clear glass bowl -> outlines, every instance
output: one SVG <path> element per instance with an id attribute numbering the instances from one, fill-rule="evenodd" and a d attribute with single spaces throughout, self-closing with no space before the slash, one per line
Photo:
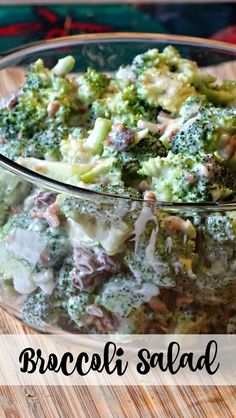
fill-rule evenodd
<path id="1" fill-rule="evenodd" d="M 229 214 L 236 209 L 236 202 L 220 204 L 171 204 L 163 202 L 156 204 L 119 196 L 104 195 L 55 181 L 22 167 L 1 156 L 0 199 L 1 224 L 4 225 L 10 215 L 14 214 L 14 221 L 24 216 L 24 221 L 11 229 L 10 234 L 1 228 L 0 238 L 1 305 L 11 313 L 21 318 L 35 328 L 48 332 L 62 331 L 84 333 L 236 333 L 236 246 L 234 241 L 218 242 L 216 236 L 207 236 L 204 230 L 205 223 L 216 213 Z M 58 59 L 68 54 L 74 55 L 77 63 L 76 72 L 84 72 L 89 65 L 101 71 L 110 72 L 131 61 L 134 56 L 150 48 L 162 48 L 170 44 L 176 46 L 184 57 L 196 60 L 201 68 L 222 78 L 236 78 L 236 48 L 230 45 L 200 39 L 166 35 L 142 34 L 95 34 L 70 37 L 31 45 L 8 54 L 0 59 L 0 94 L 3 99 L 11 95 L 22 83 L 26 67 L 37 59 L 42 58 L 47 66 L 52 67 Z M 53 214 L 46 229 L 34 224 L 33 209 L 35 202 L 46 210 L 55 197 L 65 193 L 70 197 L 74 196 L 74 204 L 78 213 L 78 218 L 62 220 L 59 227 L 53 226 Z M 197 236 L 191 237 L 181 232 L 181 226 L 175 226 L 181 217 L 182 227 L 188 220 L 194 224 Z M 167 216 L 170 227 L 168 233 L 164 232 L 161 220 Z M 144 214 L 149 221 L 144 235 L 141 227 Z M 99 244 L 96 254 L 90 252 L 89 247 L 96 240 Z M 82 214 L 84 204 L 90 205 L 92 215 Z M 36 298 L 27 296 L 41 288 L 45 292 Z M 21 308 L 28 298 L 27 314 Z M 140 238 L 139 243 L 133 240 L 134 230 Z M 104 306 L 101 292 L 106 287 Z M 135 259 L 135 270 L 131 272 L 133 259 Z M 88 260 L 90 269 L 85 265 Z M 149 267 L 145 266 L 148 259 Z"/>

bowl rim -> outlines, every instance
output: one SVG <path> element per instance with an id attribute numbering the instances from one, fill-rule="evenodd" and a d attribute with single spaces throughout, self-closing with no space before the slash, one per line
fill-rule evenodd
<path id="1" fill-rule="evenodd" d="M 82 34 L 57 38 L 26 44 L 8 51 L 0 58 L 0 70 L 10 60 L 20 58 L 26 54 L 51 49 L 52 45 L 55 47 L 71 46 L 84 43 L 95 43 L 99 40 L 105 42 L 114 41 L 112 42 L 127 41 L 158 41 L 166 43 L 180 44 L 193 47 L 203 47 L 207 48 L 218 49 L 222 52 L 236 54 L 236 45 L 231 44 L 215 40 L 187 36 L 168 34 L 128 32 L 110 32 L 112 33 L 88 34 Z M 31 183 L 55 190 L 56 192 L 69 194 L 79 198 L 83 197 L 87 198 L 96 197 L 101 198 L 105 196 L 112 199 L 123 199 L 131 201 L 144 202 L 144 198 L 136 198 L 114 194 L 104 193 L 98 192 L 90 189 L 72 185 L 58 181 L 26 168 L 0 154 L 0 166 L 30 182 Z M 200 211 L 209 211 L 236 210 L 236 200 L 232 201 L 226 202 L 217 201 L 219 202 L 172 202 L 159 201 L 154 204 L 163 208 L 185 210 L 192 209 L 196 209 Z"/>

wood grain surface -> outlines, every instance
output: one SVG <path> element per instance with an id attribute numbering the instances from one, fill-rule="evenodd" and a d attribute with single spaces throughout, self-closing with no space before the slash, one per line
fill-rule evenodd
<path id="1" fill-rule="evenodd" d="M 170 418 L 200 418 L 204 417 L 215 418 L 236 418 L 236 387 L 142 387 L 41 387 L 33 387 L 29 386 L 17 387 L 2 386 L 0 390 L 0 418 L 114 418 L 147 418 L 151 417 Z M 4 311 L 0 308 L 0 334 L 36 333 L 30 329 Z"/>

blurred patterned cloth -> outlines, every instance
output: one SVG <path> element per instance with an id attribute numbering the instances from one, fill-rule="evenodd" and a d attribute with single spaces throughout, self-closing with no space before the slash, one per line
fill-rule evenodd
<path id="1" fill-rule="evenodd" d="M 210 37 L 236 43 L 236 3 L 208 4 L 154 4 L 143 5 L 139 3 L 135 6 L 117 4 L 95 5 L 70 5 L 68 0 L 68 5 L 42 6 L 19 5 L 17 6 L 0 6 L 0 51 L 4 51 L 30 42 L 62 36 L 83 33 L 109 32 L 116 31 L 167 33 L 180 34 L 193 36 Z"/>

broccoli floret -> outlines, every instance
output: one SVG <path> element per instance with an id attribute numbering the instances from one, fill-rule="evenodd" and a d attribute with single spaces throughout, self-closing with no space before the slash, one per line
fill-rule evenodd
<path id="1" fill-rule="evenodd" d="M 78 323 L 84 315 L 86 313 L 85 309 L 88 304 L 93 302 L 93 297 L 92 293 L 83 292 L 79 290 L 76 286 L 74 286 L 71 274 L 74 267 L 74 263 L 72 257 L 66 259 L 62 267 L 59 272 L 57 279 L 55 291 L 63 307 L 67 313 L 70 319 L 76 323 Z"/>
<path id="2" fill-rule="evenodd" d="M 171 142 L 171 148 L 173 153 L 177 153 L 194 155 L 200 152 L 210 153 L 218 151 L 222 157 L 227 153 L 227 148 L 231 135 L 236 135 L 236 113 L 234 109 L 228 108 L 223 109 L 214 107 L 209 105 L 201 106 L 199 102 L 190 98 L 185 103 L 182 110 L 182 114 L 185 120 L 179 130 L 174 136 Z M 190 118 L 186 119 L 186 115 L 190 115 Z M 192 108 L 192 115 L 191 112 L 191 106 Z"/>
<path id="3" fill-rule="evenodd" d="M 129 315 L 133 308 L 137 308 L 144 303 L 150 300 L 152 296 L 156 296 L 159 292 L 157 287 L 150 283 L 145 282 L 142 284 L 135 280 L 133 276 L 128 274 L 124 276 L 120 274 L 115 276 L 114 276 L 107 282 L 103 286 L 99 293 L 95 299 L 95 303 L 99 305 L 104 306 L 107 310 L 120 315 L 123 317 L 127 317 Z"/>
<path id="4" fill-rule="evenodd" d="M 235 221 L 229 217 L 220 213 L 213 213 L 215 214 L 208 215 L 206 221 L 206 228 L 208 233 L 214 241 L 221 242 L 219 243 L 224 243 L 228 241 L 234 242 L 236 234 L 235 225 L 236 227 Z"/>
<path id="5" fill-rule="evenodd" d="M 76 324 L 80 325 L 80 322 L 83 317 L 87 314 L 86 311 L 86 307 L 93 302 L 94 297 L 90 294 L 85 292 L 80 292 L 78 295 L 69 297 L 70 298 L 66 301 L 65 301 L 63 305 L 69 316 L 72 321 Z"/>
<path id="6" fill-rule="evenodd" d="M 160 54 L 158 50 L 159 49 L 151 49 L 142 54 L 137 55 L 133 60 L 131 65 L 131 69 L 138 75 L 144 71 L 147 68 L 157 67 L 159 65 L 160 61 Z"/>
<path id="7" fill-rule="evenodd" d="M 44 158 L 52 160 L 61 160 L 61 155 L 59 147 L 61 142 L 66 136 L 68 131 L 66 127 L 59 129 L 53 126 L 49 126 L 49 128 L 45 131 L 35 133 L 32 138 L 28 139 L 25 143 L 24 149 L 22 149 L 20 155 L 25 158 L 30 157 L 39 158 Z"/>
<path id="8" fill-rule="evenodd" d="M 147 261 L 146 251 L 148 244 L 148 241 L 144 244 L 139 245 L 136 255 L 133 248 L 126 249 L 124 259 L 124 263 L 129 269 L 136 279 L 141 282 L 147 282 L 162 287 L 171 287 L 175 285 L 173 274 L 170 270 L 169 264 L 162 258 L 158 252 L 155 252 L 155 266 Z"/>
<path id="9" fill-rule="evenodd" d="M 178 111 L 182 103 L 189 97 L 197 94 L 195 88 L 185 81 L 178 77 L 173 73 L 165 69 L 149 68 L 138 77 L 137 84 L 137 90 L 139 98 L 144 101 L 150 106 L 159 107 L 172 113 L 174 113 Z"/>
<path id="10" fill-rule="evenodd" d="M 138 120 L 143 119 L 151 121 L 155 121 L 156 117 L 156 109 L 145 104 L 140 100 L 137 94 L 137 90 L 135 84 L 131 84 L 121 89 L 116 88 L 113 93 L 106 95 L 101 98 L 93 103 L 90 109 L 92 121 L 98 117 L 103 117 L 111 119 L 115 123 L 124 123 L 128 127 L 136 127 Z"/>
<path id="11" fill-rule="evenodd" d="M 25 323 L 33 327 L 42 331 L 44 330 L 46 324 L 50 324 L 55 326 L 59 325 L 60 327 L 62 321 L 62 317 L 66 315 L 65 314 L 62 307 L 61 302 L 52 295 L 49 295 L 40 290 L 39 289 L 26 298 L 22 307 L 22 318 Z"/>
<path id="12" fill-rule="evenodd" d="M 17 205 L 24 200 L 24 199 L 28 194 L 31 188 L 31 184 L 22 180 L 17 176 L 5 170 L 0 169 L 0 227 L 6 219 L 6 218 L 10 211 L 12 206 Z"/>
<path id="13" fill-rule="evenodd" d="M 235 189 L 235 179 L 229 168 L 225 164 L 218 161 L 215 156 L 211 154 L 205 155 L 190 156 L 179 154 L 173 154 L 170 150 L 167 157 L 155 157 L 143 162 L 142 167 L 137 173 L 152 177 L 152 189 L 155 193 L 158 200 L 170 202 L 195 202 L 223 200 L 233 194 Z"/>
<path id="14" fill-rule="evenodd" d="M 4 140 L 0 147 L 0 152 L 10 158 L 16 159 L 19 156 L 34 156 L 38 158 L 44 158 L 45 153 L 55 155 L 57 152 L 60 141 L 67 136 L 69 131 L 70 121 L 74 113 L 79 113 L 79 104 L 75 97 L 75 87 L 71 81 L 63 76 L 58 76 L 45 67 L 42 60 L 38 60 L 29 67 L 26 76 L 26 80 L 21 90 L 17 92 L 13 103 L 8 105 L 0 110 L 0 132 L 1 136 Z"/>
<path id="15" fill-rule="evenodd" d="M 74 265 L 72 257 L 67 257 L 69 258 L 64 259 L 63 265 L 59 271 L 57 278 L 56 285 L 56 291 L 58 295 L 61 300 L 66 302 L 71 296 L 77 295 L 78 291 L 78 289 L 74 286 L 72 281 L 71 278 L 71 272 L 74 267 Z"/>
<path id="16" fill-rule="evenodd" d="M 79 199 L 63 200 L 63 197 L 59 198 L 58 202 L 61 207 L 61 211 L 65 214 L 71 227 L 70 230 L 70 235 L 74 238 L 74 232 L 77 231 L 76 241 L 83 241 L 90 242 L 92 238 L 94 243 L 99 243 L 109 255 L 114 255 L 117 253 L 122 252 L 125 242 L 130 235 L 132 228 L 129 217 L 131 204 L 129 200 L 125 201 L 121 201 L 120 199 L 113 199 L 104 196 L 100 199 L 96 196 L 93 201 L 92 196 L 89 200 L 81 201 Z"/>
<path id="17" fill-rule="evenodd" d="M 113 156 L 117 160 L 117 164 L 122 170 L 122 179 L 125 184 L 129 184 L 134 175 L 138 179 L 137 173 L 141 166 L 142 162 L 154 156 L 165 156 L 167 152 L 163 144 L 160 142 L 158 134 L 148 133 L 145 137 L 136 144 L 132 146 L 126 151 L 113 151 L 112 147 L 106 146 L 104 148 L 103 157 Z M 137 130 L 137 135 L 139 132 Z"/>
<path id="18" fill-rule="evenodd" d="M 81 102 L 87 106 L 92 104 L 96 100 L 100 98 L 105 91 L 108 86 L 110 81 L 108 77 L 104 73 L 98 72 L 93 68 L 89 67 L 86 73 L 78 76 L 75 80 L 78 85 L 78 97 Z"/>
<path id="19" fill-rule="evenodd" d="M 121 183 L 119 184 L 112 184 L 105 186 L 99 185 L 95 185 L 92 190 L 93 190 L 97 192 L 110 194 L 115 195 L 121 197 L 139 198 L 141 197 L 140 192 L 136 189 L 125 185 Z"/>
<path id="20" fill-rule="evenodd" d="M 197 78 L 196 79 L 194 84 L 198 92 L 205 95 L 208 101 L 212 103 L 217 106 L 230 106 L 235 104 L 236 96 L 236 81 L 226 80 L 221 84 L 219 85 L 215 83 L 216 79 L 217 78 L 206 75 L 202 75 Z"/>
<path id="21" fill-rule="evenodd" d="M 1 239 L 5 241 L 8 252 L 12 257 L 18 260 L 22 260 L 23 264 L 27 264 L 32 270 L 40 271 L 41 267 L 59 267 L 63 261 L 63 259 L 70 250 L 70 245 L 67 234 L 63 226 L 56 228 L 51 228 L 45 219 L 33 219 L 31 212 L 24 212 L 9 219 L 7 223 L 3 227 L 1 231 Z"/>
<path id="22" fill-rule="evenodd" d="M 108 196 L 102 195 L 98 197 L 96 195 L 94 198 L 86 199 L 86 201 L 76 198 L 60 195 L 57 200 L 60 206 L 61 213 L 65 215 L 66 218 L 71 218 L 76 220 L 77 215 L 87 215 L 98 219 L 106 223 L 112 222 L 118 222 L 119 218 L 125 217 L 130 206 L 130 202 L 127 200 L 123 202 L 117 199 L 113 199 Z M 105 186 L 97 185 L 93 186 L 92 190 L 101 193 L 113 194 L 120 197 L 140 198 L 141 196 L 137 189 L 129 187 L 125 187 L 122 183 L 115 185 L 109 185 Z M 122 213 L 121 206 L 122 204 L 124 213 Z"/>
<path id="23" fill-rule="evenodd" d="M 182 103 L 190 96 L 196 95 L 198 94 L 193 84 L 193 82 L 198 72 L 198 68 L 195 62 L 180 57 L 180 56 L 177 50 L 170 46 L 164 49 L 162 53 L 159 53 L 156 49 L 147 51 L 145 54 L 138 56 L 134 59 L 132 68 L 138 73 L 137 84 L 137 89 L 138 97 L 150 106 L 157 107 L 161 107 L 166 110 L 174 113 L 178 111 Z"/>

